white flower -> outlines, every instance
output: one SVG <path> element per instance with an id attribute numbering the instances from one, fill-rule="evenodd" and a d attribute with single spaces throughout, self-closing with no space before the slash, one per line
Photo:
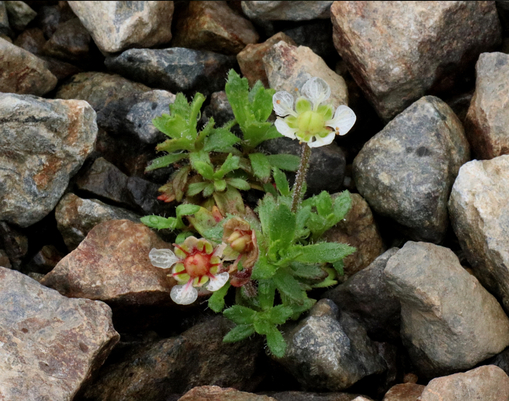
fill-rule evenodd
<path id="1" fill-rule="evenodd" d="M 311 147 L 317 147 L 330 144 L 334 139 L 335 135 L 345 135 L 353 126 L 356 120 L 356 115 L 348 106 L 340 105 L 334 113 L 333 105 L 327 104 L 321 104 L 330 98 L 330 87 L 322 78 L 314 77 L 307 81 L 301 89 L 301 95 L 296 101 L 294 110 L 294 97 L 286 91 L 281 91 L 274 94 L 273 99 L 274 109 L 278 117 L 275 123 L 276 129 L 284 136 L 307 143 Z"/>
<path id="2" fill-rule="evenodd" d="M 196 301 L 198 294 L 196 287 L 200 287 L 204 286 L 208 291 L 216 291 L 223 287 L 229 279 L 228 272 L 218 273 L 222 265 L 221 257 L 226 244 L 215 247 L 208 241 L 204 239 L 198 239 L 194 237 L 189 237 L 180 245 L 175 244 L 175 253 L 168 249 L 152 249 L 149 254 L 149 258 L 154 266 L 165 269 L 172 268 L 172 276 L 181 284 L 173 287 L 170 294 L 172 300 L 177 304 L 188 305 Z"/>

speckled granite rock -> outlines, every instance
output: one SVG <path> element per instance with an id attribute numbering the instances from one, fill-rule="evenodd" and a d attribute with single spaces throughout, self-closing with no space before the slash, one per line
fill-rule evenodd
<path id="1" fill-rule="evenodd" d="M 182 396 L 178 401 L 277 401 L 272 397 L 239 391 L 233 388 L 222 388 L 218 386 L 200 386 L 192 389 Z"/>
<path id="2" fill-rule="evenodd" d="M 154 2 L 138 1 L 130 2 L 120 1 L 94 2 L 92 7 L 88 1 L 68 1 L 69 5 L 90 33 L 100 50 L 106 53 L 116 53 L 134 47 L 148 47 L 168 43 L 171 39 L 171 25 L 174 6 L 172 1 L 162 1 Z"/>
<path id="3" fill-rule="evenodd" d="M 471 275 L 461 266 L 457 257 L 450 249 L 427 243 L 410 241 L 388 260 L 385 272 L 387 283 L 401 303 L 401 335 L 404 344 L 416 369 L 425 377 L 430 378 L 471 368 L 480 362 L 502 351 L 509 343 L 509 319 L 496 299 Z"/>
<path id="4" fill-rule="evenodd" d="M 72 400 L 85 383 L 102 364 L 120 337 L 112 325 L 110 308 L 101 302 L 79 299 L 69 299 L 39 284 L 25 275 L 0 267 L 0 396 L 6 400 Z"/>
<path id="5" fill-rule="evenodd" d="M 497 46 L 501 39 L 501 28 L 494 2 L 454 2 L 424 3 L 391 2 L 387 3 L 363 1 L 336 1 L 331 8 L 331 17 L 334 27 L 333 39 L 338 52 L 346 62 L 353 77 L 383 119 L 389 120 L 425 94 L 449 89 L 456 79 L 461 79 L 464 71 L 475 62 L 479 54 Z"/>
<path id="6" fill-rule="evenodd" d="M 482 161 L 475 160 L 465 164 L 460 170 L 451 192 L 449 203 L 449 210 L 451 218 L 452 226 L 468 261 L 475 275 L 486 288 L 500 300 L 506 311 L 509 311 L 509 203 L 505 200 L 509 199 L 509 155 L 503 155 L 490 160 Z"/>
<path id="7" fill-rule="evenodd" d="M 202 50 L 212 51 L 224 54 L 236 54 L 242 50 L 246 45 L 258 42 L 259 36 L 251 22 L 237 14 L 228 6 L 226 1 L 193 1 L 189 3 L 185 12 L 181 14 L 176 22 L 172 44 L 173 47 L 181 47 Z"/>
<path id="8" fill-rule="evenodd" d="M 24 94 L 29 94 L 41 96 L 54 89 L 57 83 L 57 79 L 46 67 L 43 61 L 31 53 L 0 38 L 0 53 L 2 56 L 0 60 L 0 92 Z"/>
<path id="9" fill-rule="evenodd" d="M 93 149 L 97 133 L 96 114 L 88 103 L 78 100 L 49 100 L 26 95 L 0 94 L 0 110 L 2 117 L 0 124 L 0 204 L 0 219 L 26 227 L 39 221 L 53 209 L 64 192 L 72 176 L 76 173 Z"/>
<path id="10" fill-rule="evenodd" d="M 168 273 L 151 265 L 148 255 L 152 248 L 169 248 L 168 244 L 163 241 L 150 229 L 144 225 L 127 220 L 109 220 L 95 226 L 88 234 L 85 240 L 72 252 L 62 259 L 54 269 L 44 277 L 41 283 L 58 291 L 63 295 L 75 298 L 85 298 L 110 302 L 117 305 L 125 304 L 146 305 L 152 305 L 170 301 L 170 291 L 175 282 L 173 278 L 166 277 Z"/>
<path id="11" fill-rule="evenodd" d="M 402 231 L 412 239 L 438 243 L 443 239 L 449 224 L 447 209 L 447 202 L 452 185 L 461 165 L 467 162 L 470 156 L 469 147 L 461 123 L 449 107 L 441 100 L 432 96 L 426 96 L 414 103 L 365 144 L 353 162 L 354 179 L 358 190 L 374 211 L 392 219 L 401 225 Z"/>
<path id="12" fill-rule="evenodd" d="M 242 1 L 242 10 L 250 19 L 269 20 L 289 20 L 294 21 L 309 20 L 317 18 L 327 19 L 330 15 L 330 7 L 333 1 L 246 1 Z"/>
<path id="13" fill-rule="evenodd" d="M 419 401 L 425 386 L 413 383 L 404 383 L 393 386 L 384 396 L 383 401 Z"/>
<path id="14" fill-rule="evenodd" d="M 476 65 L 476 88 L 467 113 L 465 125 L 465 131 L 471 145 L 474 156 L 483 159 L 490 159 L 505 154 L 509 154 L 509 55 L 501 53 L 482 53 Z"/>
<path id="15" fill-rule="evenodd" d="M 8 15 L 9 21 L 9 25 L 13 28 L 19 31 L 24 30 L 27 25 L 35 18 L 37 14 L 29 5 L 22 1 L 5 1 L 5 7 Z"/>

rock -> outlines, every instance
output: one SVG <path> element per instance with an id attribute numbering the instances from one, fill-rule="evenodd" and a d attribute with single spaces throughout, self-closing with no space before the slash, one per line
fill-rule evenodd
<path id="1" fill-rule="evenodd" d="M 420 401 L 440 401 L 444 400 L 451 401 L 477 400 L 490 401 L 505 401 L 509 400 L 509 377 L 498 367 L 492 365 L 488 366 L 482 366 L 464 373 L 459 373 L 444 377 L 436 378 L 429 382 L 422 394 Z"/>
<path id="2" fill-rule="evenodd" d="M 328 19 L 330 15 L 330 8 L 333 1 L 294 1 L 290 2 L 286 1 L 241 1 L 242 9 L 246 16 L 251 19 L 264 20 L 285 20 L 296 21 L 316 19 Z"/>
<path id="3" fill-rule="evenodd" d="M 64 80 L 69 77 L 82 72 L 82 70 L 74 65 L 51 57 L 43 56 L 39 56 L 44 62 L 47 69 L 60 81 Z"/>
<path id="4" fill-rule="evenodd" d="M 83 72 L 72 77 L 70 81 L 59 88 L 55 96 L 56 98 L 67 99 L 76 99 L 85 100 L 98 112 L 110 102 L 126 98 L 138 93 L 143 93 L 151 89 L 142 84 L 130 81 L 118 75 L 95 72 Z"/>
<path id="5" fill-rule="evenodd" d="M 53 269 L 58 263 L 62 259 L 63 255 L 59 252 L 55 246 L 51 245 L 46 245 L 42 247 L 28 263 L 24 270 L 30 273 L 39 273 L 44 275 Z"/>
<path id="6" fill-rule="evenodd" d="M 443 239 L 449 224 L 447 209 L 447 202 L 452 185 L 461 165 L 469 160 L 469 147 L 461 124 L 450 108 L 441 100 L 432 96 L 426 96 L 417 101 L 399 115 L 382 130 L 366 143 L 353 162 L 354 179 L 358 190 L 374 211 L 384 216 L 388 216 L 402 226 L 402 231 L 412 239 L 438 243 Z"/>
<path id="7" fill-rule="evenodd" d="M 171 287 L 176 283 L 174 279 L 167 277 L 167 272 L 152 265 L 148 256 L 151 249 L 169 248 L 168 244 L 163 241 L 150 229 L 144 225 L 127 220 L 109 220 L 95 226 L 88 234 L 84 241 L 72 252 L 63 258 L 52 271 L 45 276 L 41 283 L 58 291 L 63 295 L 74 298 L 85 298 L 104 301 L 117 305 L 154 305 L 169 302 Z"/>
<path id="8" fill-rule="evenodd" d="M 25 275 L 0 267 L 0 336 L 2 340 L 0 350 L 0 393 L 5 400 L 72 400 L 84 384 L 104 361 L 119 339 L 119 335 L 113 328 L 110 308 L 104 303 L 80 299 L 69 299 L 52 290 L 45 288 Z"/>
<path id="9" fill-rule="evenodd" d="M 342 393 L 315 393 L 299 391 L 288 391 L 284 392 L 269 392 L 266 394 L 278 401 L 351 401 L 358 397 L 358 394 Z"/>
<path id="10" fill-rule="evenodd" d="M 173 103 L 175 99 L 175 95 L 167 91 L 161 90 L 152 90 L 152 91 L 132 93 L 132 95 L 109 102 L 98 114 L 97 118 L 98 126 L 117 136 L 130 135 L 129 141 L 132 145 L 132 137 L 143 144 L 155 144 L 163 141 L 168 138 L 153 125 L 152 120 L 164 114 L 169 114 L 169 105 Z"/>
<path id="11" fill-rule="evenodd" d="M 223 343 L 223 337 L 234 325 L 229 321 L 220 315 L 206 321 L 195 325 L 178 336 L 133 346 L 125 352 L 123 357 L 104 366 L 97 376 L 98 380 L 89 387 L 84 394 L 84 400 L 107 401 L 138 401 L 166 399 L 166 395 L 174 393 L 184 393 L 197 386 L 212 385 L 231 387 L 244 391 L 254 391 L 264 373 L 257 364 L 263 350 L 262 340 L 259 336 L 236 343 Z"/>
<path id="12" fill-rule="evenodd" d="M 228 6 L 226 1 L 194 1 L 189 3 L 187 9 L 181 14 L 176 22 L 175 33 L 172 42 L 172 47 L 181 47 L 202 50 L 206 50 L 224 54 L 229 54 L 234 55 L 240 52 L 246 45 L 256 43 L 259 37 L 251 22 L 237 14 Z"/>
<path id="13" fill-rule="evenodd" d="M 237 390 L 233 388 L 228 388 L 224 389 L 217 386 L 200 386 L 192 389 L 182 396 L 178 401 L 275 401 L 274 398 L 263 395 L 258 395 Z"/>
<path id="14" fill-rule="evenodd" d="M 54 208 L 63 194 L 72 176 L 76 173 L 93 149 L 97 133 L 96 114 L 88 103 L 78 100 L 49 100 L 31 96 L 11 94 L 0 94 L 0 108 L 2 116 L 0 123 L 0 164 L 3 168 L 0 172 L 0 219 L 26 227 L 39 221 Z"/>
<path id="15" fill-rule="evenodd" d="M 343 260 L 344 266 L 345 279 L 370 265 L 384 250 L 383 242 L 377 227 L 373 218 L 372 212 L 367 203 L 359 194 L 351 194 L 352 206 L 350 210 L 346 215 L 344 219 L 323 234 L 322 238 L 328 242 L 345 243 L 356 248 L 356 252 Z"/>
<path id="16" fill-rule="evenodd" d="M 426 386 L 413 383 L 405 383 L 401 384 L 398 384 L 392 387 L 385 395 L 382 401 L 416 401 L 420 400 L 419 396 L 420 397 L 425 387 Z"/>
<path id="17" fill-rule="evenodd" d="M 171 39 L 171 25 L 174 7 L 173 1 L 145 2 L 131 2 L 115 1 L 95 3 L 91 8 L 89 3 L 84 1 L 68 1 L 69 5 L 88 31 L 101 51 L 105 53 L 113 53 L 120 52 L 133 47 L 151 47 L 168 43 Z"/>
<path id="18" fill-rule="evenodd" d="M 58 4 L 48 5 L 44 5 L 38 10 L 38 14 L 36 19 L 37 25 L 44 33 L 46 39 L 52 38 L 51 37 L 57 29 L 60 24 L 64 23 L 69 20 L 76 18 L 76 16 L 71 9 L 67 2 L 59 2 Z"/>
<path id="19" fill-rule="evenodd" d="M 232 108 L 227 98 L 225 91 L 220 91 L 218 92 L 214 92 L 210 97 L 210 103 L 203 109 L 201 122 L 205 123 L 209 121 L 210 117 L 214 117 L 215 126 L 220 127 L 227 123 L 235 118 Z"/>
<path id="20" fill-rule="evenodd" d="M 0 221 L 0 245 L 3 249 L 8 259 L 11 266 L 7 266 L 7 264 L 0 264 L 0 266 L 7 267 L 11 267 L 17 270 L 19 270 L 28 251 L 28 241 L 27 237 L 11 226 L 4 222 Z"/>
<path id="21" fill-rule="evenodd" d="M 450 249 L 427 243 L 419 243 L 408 241 L 404 247 L 388 260 L 385 272 L 387 282 L 394 294 L 401 301 L 401 334 L 403 343 L 408 351 L 413 364 L 425 377 L 430 378 L 471 368 L 481 361 L 502 351 L 509 343 L 509 319 L 495 298 L 482 287 L 476 278 L 471 275 L 461 266 L 457 257 Z"/>
<path id="22" fill-rule="evenodd" d="M 0 34 L 5 36 L 8 37 L 12 35 L 12 32 L 9 23 L 7 12 L 4 1 L 0 2 Z"/>
<path id="23" fill-rule="evenodd" d="M 495 47 L 501 42 L 501 28 L 494 2 L 484 2 L 390 3 L 347 1 L 333 3 L 331 10 L 331 17 L 334 27 L 333 40 L 338 53 L 346 62 L 353 77 L 382 118 L 387 121 L 425 94 L 442 92 L 449 89 L 455 84 L 454 80 L 460 80 L 475 61 L 480 53 Z M 406 18 L 399 18 L 404 14 Z"/>
<path id="24" fill-rule="evenodd" d="M 311 310 L 309 316 L 297 324 L 283 326 L 283 335 L 288 345 L 285 356 L 276 360 L 282 365 L 296 378 L 305 390 L 340 391 L 349 387 L 364 377 L 374 374 L 383 372 L 386 368 L 384 361 L 377 353 L 375 347 L 368 337 L 364 328 L 355 320 L 347 314 L 341 314 L 338 322 L 337 317 L 338 311 L 335 304 L 330 300 L 322 298 Z"/>
<path id="25" fill-rule="evenodd" d="M 465 132 L 472 147 L 472 151 L 476 158 L 489 159 L 505 154 L 509 154 L 509 102 L 509 55 L 501 53 L 482 53 L 476 65 L 476 88 L 467 113 L 465 124 Z"/>
<path id="26" fill-rule="evenodd" d="M 223 90 L 228 71 L 235 67 L 235 57 L 211 52 L 176 47 L 167 49 L 134 49 L 128 50 L 116 57 L 108 57 L 105 62 L 108 70 L 119 74 L 135 81 L 143 83 L 153 88 L 164 89 L 173 93 L 182 92 L 194 92 L 198 91 L 206 95 L 216 91 Z"/>
<path id="27" fill-rule="evenodd" d="M 140 216 L 127 210 L 121 208 L 108 205 L 96 199 L 84 199 L 80 198 L 74 194 L 68 193 L 61 199 L 56 208 L 55 212 L 55 216 L 59 230 L 65 243 L 70 251 L 74 250 L 82 242 L 93 227 L 102 222 L 112 220 L 120 220 L 124 219 L 136 222 L 140 222 Z"/>
<path id="28" fill-rule="evenodd" d="M 282 32 L 280 32 L 268 38 L 265 42 L 257 44 L 249 44 L 241 51 L 237 55 L 237 60 L 243 76 L 247 78 L 251 87 L 259 80 L 263 83 L 266 88 L 269 88 L 269 83 L 263 62 L 263 58 L 272 46 L 281 41 L 285 42 L 291 45 L 295 45 L 294 40 Z"/>
<path id="29" fill-rule="evenodd" d="M 43 61 L 31 53 L 0 38 L 0 54 L 2 54 L 0 61 L 0 92 L 24 94 L 31 94 L 41 96 L 54 89 L 57 83 L 57 79 L 45 66 Z"/>
<path id="30" fill-rule="evenodd" d="M 312 148 L 310 160 L 310 166 L 306 176 L 308 194 L 316 194 L 324 190 L 333 193 L 341 190 L 344 176 L 346 163 L 344 155 L 342 151 L 335 143 L 322 147 Z M 291 154 L 299 156 L 301 155 L 302 148 L 297 141 L 289 138 L 278 138 L 263 142 L 260 147 L 265 152 L 272 154 Z"/>
<path id="31" fill-rule="evenodd" d="M 377 340 L 395 340 L 399 338 L 400 324 L 400 313 L 401 309 L 399 301 L 392 293 L 391 289 L 387 284 L 383 273 L 388 260 L 397 253 L 398 248 L 391 248 L 377 258 L 367 267 L 350 277 L 347 281 L 324 293 L 321 298 L 328 298 L 335 302 L 341 312 L 346 312 L 361 322 L 366 329 L 369 336 Z"/>
<path id="32" fill-rule="evenodd" d="M 1 249 L 0 250 L 0 266 L 10 269 L 12 266 L 5 250 Z"/>
<path id="33" fill-rule="evenodd" d="M 282 32 L 292 39 L 299 46 L 309 47 L 314 53 L 326 60 L 329 66 L 329 62 L 339 58 L 332 39 L 333 28 L 330 20 L 315 20 L 303 24 L 290 29 L 287 29 Z"/>
<path id="34" fill-rule="evenodd" d="M 8 15 L 9 21 L 9 25 L 16 30 L 20 31 L 24 30 L 29 23 L 37 16 L 37 13 L 29 6 L 23 1 L 5 1 L 5 7 Z"/>
<path id="35" fill-rule="evenodd" d="M 61 24 L 60 24 L 54 33 L 44 46 L 44 53 L 49 56 L 73 62 L 83 62 L 90 58 L 90 45 L 91 39 L 90 35 L 78 18 L 74 18 Z"/>
<path id="36" fill-rule="evenodd" d="M 46 41 L 44 35 L 41 29 L 35 27 L 35 28 L 26 29 L 18 36 L 13 44 L 35 55 L 41 55 Z"/>
<path id="37" fill-rule="evenodd" d="M 509 311 L 509 281 L 508 277 L 509 259 L 509 207 L 506 201 L 509 195 L 509 154 L 484 161 L 472 161 L 462 166 L 452 189 L 449 201 L 449 210 L 453 229 L 458 239 L 462 249 L 475 275 L 486 288 L 499 299 L 506 311 Z"/>
<path id="38" fill-rule="evenodd" d="M 284 42 L 279 42 L 270 48 L 263 58 L 264 67 L 271 87 L 279 91 L 286 91 L 290 93 L 295 93 L 295 88 L 300 89 L 306 81 L 313 77 L 319 77 L 325 80 L 329 84 L 331 91 L 331 95 L 328 101 L 335 107 L 348 104 L 348 92 L 346 84 L 342 77 L 329 68 L 322 58 L 313 53 L 313 51 L 307 47 L 302 46 L 296 47 Z"/>

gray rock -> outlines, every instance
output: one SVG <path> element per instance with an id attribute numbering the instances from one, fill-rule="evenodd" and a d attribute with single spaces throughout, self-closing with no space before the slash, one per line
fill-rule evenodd
<path id="1" fill-rule="evenodd" d="M 194 401 L 198 400 L 217 401 L 229 401 L 233 400 L 238 401 L 277 401 L 273 398 L 265 395 L 261 395 L 240 391 L 233 388 L 223 388 L 216 386 L 204 385 L 206 386 L 201 386 L 195 387 L 184 394 L 182 397 L 178 398 L 178 401 Z"/>
<path id="2" fill-rule="evenodd" d="M 111 102 L 131 97 L 136 94 L 140 94 L 151 89 L 142 84 L 130 81 L 118 75 L 95 72 L 83 72 L 75 75 L 65 84 L 60 87 L 54 97 L 64 99 L 76 99 L 85 100 L 98 112 Z"/>
<path id="3" fill-rule="evenodd" d="M 28 250 L 28 238 L 10 225 L 0 220 L 0 244 L 9 260 L 10 267 L 11 267 L 19 271 L 23 260 L 27 254 Z M 5 264 L 0 264 L 0 266 L 9 267 Z"/>
<path id="4" fill-rule="evenodd" d="M 55 215 L 58 229 L 61 234 L 64 241 L 70 251 L 74 250 L 82 242 L 93 227 L 105 221 L 126 219 L 135 222 L 140 222 L 140 216 L 127 210 L 121 208 L 108 205 L 96 199 L 84 199 L 80 198 L 74 194 L 68 192 L 59 202 L 55 210 Z"/>
<path id="5" fill-rule="evenodd" d="M 345 157 L 341 149 L 334 142 L 327 146 L 312 148 L 310 160 L 310 166 L 306 176 L 306 180 L 308 193 L 318 193 L 325 190 L 331 193 L 338 192 L 342 187 L 346 164 Z M 263 142 L 260 147 L 262 150 L 270 154 L 292 154 L 300 157 L 302 152 L 302 148 L 298 141 L 288 138 L 283 137 L 270 140 Z"/>
<path id="6" fill-rule="evenodd" d="M 415 101 L 427 93 L 436 93 L 448 90 L 459 80 L 463 78 L 467 69 L 474 63 L 480 53 L 495 47 L 501 42 L 501 27 L 494 2 L 485 2 L 391 3 L 347 1 L 335 2 L 331 8 L 331 17 L 334 28 L 333 40 L 337 51 L 346 62 L 353 77 L 382 118 L 388 121 Z"/>
<path id="7" fill-rule="evenodd" d="M 233 111 L 229 102 L 226 95 L 225 91 L 221 91 L 215 92 L 210 96 L 210 103 L 203 109 L 202 116 L 202 120 L 205 124 L 212 116 L 214 119 L 216 127 L 219 127 L 232 120 L 235 118 Z"/>
<path id="8" fill-rule="evenodd" d="M 475 275 L 484 286 L 500 300 L 506 311 L 509 311 L 509 205 L 507 201 L 509 197 L 509 155 L 504 155 L 491 160 L 481 161 L 474 160 L 462 166 L 452 189 L 449 201 L 449 210 L 453 229 L 467 258 Z"/>
<path id="9" fill-rule="evenodd" d="M 427 243 L 407 242 L 404 247 L 388 260 L 385 270 L 386 279 L 394 294 L 401 301 L 401 335 L 414 366 L 427 378 L 448 374 L 471 368 L 480 362 L 502 351 L 509 343 L 509 319 L 496 299 L 471 275 L 461 266 L 457 257 L 450 249 Z"/>
<path id="10" fill-rule="evenodd" d="M 10 34 L 12 34 L 9 23 L 8 16 L 4 1 L 0 1 L 0 34 L 7 35 L 5 36 L 10 36 Z"/>
<path id="11" fill-rule="evenodd" d="M 265 373 L 258 371 L 257 360 L 263 351 L 261 336 L 234 343 L 225 343 L 221 340 L 231 328 L 233 324 L 219 315 L 212 319 L 194 326 L 178 336 L 160 340 L 146 344 L 131 347 L 121 359 L 103 368 L 99 373 L 97 382 L 88 388 L 84 395 L 84 400 L 107 401 L 130 401 L 163 400 L 170 393 L 183 393 L 194 387 L 212 384 L 223 387 L 234 387 L 240 390 L 253 391 Z"/>
<path id="12" fill-rule="evenodd" d="M 97 135 L 96 114 L 88 103 L 78 100 L 49 100 L 26 95 L 0 94 L 0 108 L 2 117 L 0 124 L 0 219 L 26 227 L 42 219 L 54 208 L 63 194 L 71 178 L 79 169 L 88 155 L 92 152 Z"/>
<path id="13" fill-rule="evenodd" d="M 346 312 L 362 322 L 369 336 L 378 340 L 394 340 L 399 338 L 400 324 L 400 313 L 401 309 L 399 301 L 392 293 L 391 289 L 387 284 L 383 273 L 388 260 L 397 252 L 399 248 L 391 248 L 377 258 L 367 267 L 355 274 L 342 284 L 324 293 L 321 298 L 328 298 L 335 302 L 341 312 Z"/>
<path id="14" fill-rule="evenodd" d="M 18 36 L 13 44 L 35 55 L 39 55 L 42 54 L 43 48 L 46 42 L 43 32 L 40 28 L 35 27 L 35 28 L 26 29 Z"/>
<path id="15" fill-rule="evenodd" d="M 112 101 L 99 112 L 97 116 L 98 126 L 106 130 L 113 135 L 129 135 L 135 138 L 143 144 L 154 144 L 164 141 L 167 137 L 153 125 L 152 120 L 164 114 L 169 114 L 169 105 L 173 103 L 175 99 L 175 95 L 167 91 L 161 90 L 147 91 L 149 92 L 136 93 L 120 99 Z"/>
<path id="16" fill-rule="evenodd" d="M 309 20 L 318 18 L 323 19 L 328 19 L 330 15 L 330 9 L 332 1 L 249 1 L 242 1 L 242 10 L 250 19 L 269 20 L 287 20 L 294 21 Z"/>
<path id="17" fill-rule="evenodd" d="M 0 393 L 5 400 L 72 400 L 91 376 L 102 364 L 119 339 L 119 335 L 113 328 L 110 309 L 105 303 L 79 299 L 70 299 L 62 296 L 55 291 L 44 287 L 25 275 L 0 267 Z"/>
<path id="18" fill-rule="evenodd" d="M 509 377 L 505 374 L 503 370 L 495 366 L 491 365 L 489 366 L 482 366 L 464 373 L 459 373 L 444 377 L 432 379 L 425 388 L 420 398 L 421 401 L 440 401 L 444 400 L 451 401 L 479 400 L 486 401 L 509 401 Z"/>
<path id="19" fill-rule="evenodd" d="M 83 62 L 90 58 L 90 45 L 91 39 L 90 35 L 78 18 L 75 18 L 60 24 L 49 40 L 45 43 L 43 51 L 44 51 L 45 55 L 72 62 Z"/>
<path id="20" fill-rule="evenodd" d="M 347 314 L 341 314 L 338 322 L 337 316 L 338 312 L 336 305 L 330 300 L 322 299 L 310 310 L 310 316 L 301 321 L 298 325 L 292 324 L 282 327 L 285 331 L 283 335 L 288 345 L 285 356 L 276 360 L 295 376 L 305 390 L 339 391 L 346 389 L 361 379 L 372 374 L 382 373 L 386 368 L 385 362 L 377 353 L 376 348 L 368 337 L 364 328 L 354 319 Z"/>
<path id="21" fill-rule="evenodd" d="M 465 137 L 462 125 L 450 108 L 441 100 L 432 96 L 426 96 L 417 101 L 399 115 L 382 130 L 366 143 L 353 162 L 354 179 L 358 190 L 374 211 L 392 219 L 401 225 L 404 233 L 413 239 L 438 243 L 442 240 L 448 227 L 447 201 L 455 178 L 461 165 L 469 160 L 469 145 Z"/>
<path id="22" fill-rule="evenodd" d="M 90 33 L 100 50 L 106 53 L 116 53 L 134 47 L 150 47 L 167 43 L 171 40 L 171 25 L 174 7 L 173 1 L 145 2 L 136 2 L 114 1 L 94 3 L 93 8 L 87 1 L 68 1 L 69 5 Z"/>
<path id="23" fill-rule="evenodd" d="M 56 266 L 63 256 L 54 245 L 44 245 L 35 255 L 27 264 L 28 265 L 24 267 L 23 272 L 28 272 L 29 275 L 34 273 L 43 275 L 49 272 Z"/>
<path id="24" fill-rule="evenodd" d="M 57 79 L 46 67 L 43 61 L 31 53 L 0 38 L 0 54 L 2 54 L 0 61 L 0 92 L 24 94 L 31 94 L 41 96 L 54 89 L 57 83 Z"/>
<path id="25" fill-rule="evenodd" d="M 9 25 L 15 29 L 19 31 L 24 30 L 27 25 L 37 16 L 37 13 L 28 5 L 23 1 L 5 1 L 5 6 L 9 19 Z"/>
<path id="26" fill-rule="evenodd" d="M 297 46 L 303 46 L 308 47 L 316 54 L 322 58 L 327 60 L 339 58 L 335 49 L 332 37 L 332 23 L 328 20 L 321 20 L 308 23 L 290 29 L 284 30 L 284 34 L 294 40 Z"/>
<path id="27" fill-rule="evenodd" d="M 216 91 L 223 90 L 228 71 L 235 67 L 236 61 L 235 56 L 229 56 L 207 51 L 201 51 L 177 47 L 166 49 L 134 49 L 128 50 L 116 57 L 110 57 L 106 59 L 105 63 L 109 71 L 117 73 L 134 81 L 141 82 L 153 88 L 164 89 L 173 93 L 182 92 L 194 92 L 198 91 L 206 95 Z"/>
<path id="28" fill-rule="evenodd" d="M 509 154 L 509 55 L 501 53 L 482 53 L 476 65 L 476 88 L 467 113 L 465 124 L 465 131 L 471 145 L 474 156 L 483 159 L 490 159 L 505 154 Z"/>
<path id="29" fill-rule="evenodd" d="M 304 83 L 313 77 L 319 77 L 325 80 L 329 84 L 331 91 L 331 96 L 327 101 L 335 107 L 348 104 L 348 90 L 344 79 L 329 68 L 322 58 L 315 54 L 310 48 L 303 46 L 297 47 L 283 41 L 280 41 L 269 49 L 263 58 L 263 62 L 270 87 L 280 91 L 285 91 L 294 94 L 296 88 L 300 90 Z"/>
<path id="30" fill-rule="evenodd" d="M 278 401 L 351 401 L 355 399 L 359 396 L 358 394 L 344 393 L 316 393 L 300 391 L 287 391 L 283 392 L 269 392 L 265 393 L 273 398 Z"/>
<path id="31" fill-rule="evenodd" d="M 54 5 L 44 5 L 38 9 L 38 14 L 36 20 L 37 26 L 41 28 L 44 33 L 46 39 L 49 39 L 54 33 L 57 29 L 59 25 L 71 19 L 76 18 L 76 16 L 69 6 L 68 1 L 64 2 L 60 2 Z"/>

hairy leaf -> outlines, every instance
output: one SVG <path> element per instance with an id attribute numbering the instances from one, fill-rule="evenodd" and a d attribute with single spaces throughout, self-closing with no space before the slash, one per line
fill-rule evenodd
<path id="1" fill-rule="evenodd" d="M 228 333 L 227 333 L 223 339 L 223 342 L 229 343 L 230 342 L 237 342 L 242 340 L 250 336 L 255 333 L 254 325 L 250 324 L 242 324 L 244 325 L 239 325 L 235 327 Z"/>

